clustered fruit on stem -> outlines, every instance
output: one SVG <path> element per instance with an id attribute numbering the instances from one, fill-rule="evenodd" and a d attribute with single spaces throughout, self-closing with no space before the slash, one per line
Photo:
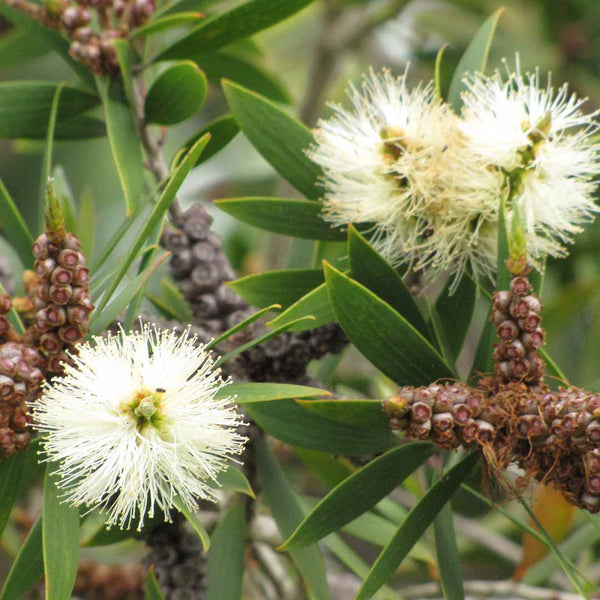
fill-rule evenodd
<path id="1" fill-rule="evenodd" d="M 12 298 L 7 294 L 0 294 L 0 457 L 8 457 L 17 451 L 26 449 L 30 441 L 28 404 L 36 399 L 43 380 L 62 372 L 65 363 L 68 359 L 66 351 L 75 352 L 75 344 L 81 340 L 88 327 L 92 305 L 89 293 L 89 274 L 77 237 L 66 231 L 57 198 L 49 187 L 47 197 L 46 230 L 34 243 L 35 271 L 25 271 L 24 281 L 27 298 Z M 14 318 L 20 318 L 24 328 L 23 334 L 18 332 L 9 319 L 9 314 L 14 308 Z"/>
<path id="2" fill-rule="evenodd" d="M 96 74 L 103 75 L 119 72 L 119 65 L 112 41 L 116 39 L 129 37 L 131 30 L 144 24 L 156 9 L 155 0 L 68 0 L 46 0 L 40 4 L 25 0 L 7 0 L 8 4 L 31 16 L 47 27 L 59 31 L 71 40 L 69 52 L 72 57 L 86 66 Z M 96 26 L 97 31 L 92 28 Z"/>
<path id="3" fill-rule="evenodd" d="M 499 342 L 494 344 L 495 376 L 483 376 L 474 387 L 457 382 L 437 383 L 418 388 L 406 387 L 383 403 L 393 428 L 405 431 L 408 436 L 433 442 L 443 448 L 479 448 L 491 472 L 499 474 L 512 463 L 525 471 L 523 481 L 535 480 L 541 483 L 553 483 L 570 503 L 595 513 L 600 511 L 600 395 L 573 387 L 552 390 L 543 382 L 545 363 L 539 351 L 545 341 L 545 331 L 540 327 L 542 304 L 531 288 L 527 272 L 512 272 L 511 290 L 496 292 L 493 297 L 493 307 L 490 320 L 496 326 Z"/>

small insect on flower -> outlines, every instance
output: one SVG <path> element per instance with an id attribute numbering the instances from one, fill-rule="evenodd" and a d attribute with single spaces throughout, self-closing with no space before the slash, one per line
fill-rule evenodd
<path id="1" fill-rule="evenodd" d="M 242 420 L 232 404 L 233 397 L 216 396 L 225 385 L 208 352 L 187 331 L 182 334 L 145 325 L 140 332 L 120 333 L 79 345 L 72 365 L 66 365 L 64 376 L 47 385 L 41 398 L 32 405 L 35 427 L 44 434 L 45 459 L 56 463 L 59 489 L 63 490 L 63 500 L 75 504 L 108 510 L 108 524 L 127 529 L 135 523 L 140 530 L 146 517 L 152 518 L 157 509 L 169 520 L 174 498 L 178 497 L 191 510 L 195 510 L 199 499 L 215 499 L 214 487 L 217 476 L 227 465 L 227 458 L 242 453 L 245 438 L 236 432 Z"/>

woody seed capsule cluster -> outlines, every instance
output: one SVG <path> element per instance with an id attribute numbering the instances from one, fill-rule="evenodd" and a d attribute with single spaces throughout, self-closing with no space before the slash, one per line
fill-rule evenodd
<path id="1" fill-rule="evenodd" d="M 29 337 L 36 343 L 46 359 L 46 372 L 51 373 L 61 373 L 63 362 L 67 360 L 66 350 L 74 351 L 75 344 L 82 340 L 89 323 L 90 313 L 93 308 L 89 292 L 89 273 L 84 255 L 80 251 L 81 243 L 77 237 L 70 233 L 58 233 L 52 234 L 48 232 L 39 236 L 33 244 L 36 277 L 30 283 L 30 292 L 33 298 L 34 324 L 30 329 Z"/>
<path id="2" fill-rule="evenodd" d="M 47 27 L 59 31 L 71 39 L 69 52 L 72 57 L 86 66 L 95 73 L 102 75 L 118 72 L 119 68 L 115 50 L 112 41 L 118 38 L 127 38 L 131 30 L 145 23 L 154 12 L 156 7 L 154 0 L 73 0 L 45 0 L 41 5 L 27 0 L 7 0 L 7 3 L 30 15 Z M 95 23 L 100 27 L 98 31 L 93 29 Z"/>
<path id="3" fill-rule="evenodd" d="M 527 478 L 543 483 L 553 482 L 569 502 L 592 512 L 600 512 L 600 395 L 573 387 L 552 391 L 543 381 L 544 362 L 538 352 L 544 342 L 544 332 L 540 325 L 541 304 L 535 295 L 530 293 L 530 284 L 526 277 L 520 275 L 512 278 L 510 291 L 495 293 L 491 320 L 496 325 L 500 342 L 495 345 L 496 377 L 482 377 L 475 388 L 461 383 L 434 384 L 418 388 L 404 387 L 384 403 L 392 427 L 403 430 L 411 437 L 431 441 L 443 448 L 478 447 L 491 470 L 498 474 L 512 463 L 522 468 Z"/>

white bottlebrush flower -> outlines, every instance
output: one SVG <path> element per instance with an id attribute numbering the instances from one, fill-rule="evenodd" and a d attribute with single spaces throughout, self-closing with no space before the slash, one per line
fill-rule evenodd
<path id="1" fill-rule="evenodd" d="M 498 191 L 497 176 L 486 169 L 475 169 L 481 165 L 464 152 L 457 115 L 435 95 L 432 84 L 408 88 L 405 75 L 395 78 L 387 70 L 379 74 L 370 71 L 360 88 L 352 87 L 348 93 L 353 106 L 349 110 L 337 105 L 332 106 L 334 113 L 330 119 L 320 121 L 315 134 L 316 143 L 306 154 L 324 170 L 324 218 L 339 227 L 354 223 L 371 223 L 374 229 L 373 241 L 377 249 L 394 264 L 406 262 L 417 268 L 425 268 L 430 276 L 448 268 L 461 271 L 480 251 L 477 247 L 478 220 L 483 216 L 491 218 L 494 210 L 487 198 Z"/>
<path id="2" fill-rule="evenodd" d="M 507 198 L 507 218 L 512 220 L 512 207 L 518 206 L 527 237 L 527 249 L 532 259 L 539 259 L 547 255 L 558 256 L 565 253 L 564 244 L 572 241 L 572 236 L 581 230 L 581 224 L 591 219 L 598 208 L 594 203 L 592 195 L 596 186 L 594 180 L 600 172 L 600 146 L 594 137 L 597 133 L 596 114 L 584 114 L 581 109 L 584 102 L 569 91 L 566 84 L 557 90 L 551 86 L 549 76 L 547 86 L 541 86 L 539 72 L 522 74 L 517 56 L 515 71 L 507 70 L 506 77 L 497 72 L 490 76 L 479 74 L 470 75 L 466 81 L 468 90 L 463 96 L 462 130 L 468 144 L 468 152 L 482 161 L 482 167 L 498 171 L 504 176 L 504 192 Z"/>
<path id="3" fill-rule="evenodd" d="M 215 499 L 214 483 L 218 474 L 226 467 L 228 457 L 241 453 L 245 439 L 236 432 L 240 417 L 231 403 L 233 398 L 216 399 L 216 394 L 225 385 L 208 352 L 186 331 L 183 335 L 145 325 L 140 332 L 120 333 L 79 345 L 78 355 L 72 357 L 73 366 L 66 366 L 64 377 L 53 380 L 33 407 L 35 426 L 44 436 L 46 459 L 55 462 L 64 500 L 73 504 L 105 508 L 108 512 L 108 524 L 128 528 L 133 524 L 141 528 L 146 517 L 153 517 L 155 509 L 163 511 L 167 520 L 176 495 L 191 510 L 197 509 L 197 499 Z"/>

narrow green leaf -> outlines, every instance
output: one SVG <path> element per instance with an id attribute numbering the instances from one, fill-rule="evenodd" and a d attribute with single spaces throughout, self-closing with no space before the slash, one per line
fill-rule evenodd
<path id="1" fill-rule="evenodd" d="M 204 52 L 190 57 L 205 73 L 209 81 L 215 85 L 220 85 L 222 79 L 226 79 L 241 85 L 276 102 L 291 104 L 291 98 L 288 92 L 275 77 L 242 56 L 234 55 L 226 51 L 219 52 Z"/>
<path id="2" fill-rule="evenodd" d="M 437 482 L 410 512 L 389 543 L 383 550 L 372 567 L 355 600 L 368 600 L 391 576 L 443 507 L 450 499 L 479 459 L 479 453 L 473 452 L 463 459 Z"/>
<path id="3" fill-rule="evenodd" d="M 40 516 L 32 527 L 13 562 L 7 576 L 0 596 L 0 600 L 21 600 L 24 596 L 44 575 L 44 566 L 42 540 L 42 517 Z"/>
<path id="4" fill-rule="evenodd" d="M 332 400 L 327 399 L 323 400 L 299 400 L 299 404 L 303 407 L 322 416 L 332 420 L 351 425 L 359 425 L 363 427 L 372 427 L 381 430 L 389 428 L 389 417 L 384 413 L 382 400 L 350 399 L 336 399 Z"/>
<path id="5" fill-rule="evenodd" d="M 296 322 L 289 330 L 291 331 L 302 331 L 315 328 L 335 321 L 335 317 L 331 305 L 327 289 L 327 285 L 323 283 L 298 300 L 274 319 L 266 324 L 271 327 L 277 327 L 290 322 Z M 298 319 L 309 314 L 314 317 L 314 321 L 299 321 Z"/>
<path id="6" fill-rule="evenodd" d="M 426 385 L 434 380 L 442 378 L 453 378 L 454 374 L 439 354 L 418 331 L 390 306 L 359 283 L 349 278 L 326 263 L 325 274 L 331 303 L 339 323 L 357 349 L 381 371 L 400 385 Z"/>
<path id="7" fill-rule="evenodd" d="M 131 68 L 133 60 L 133 51 L 131 45 L 126 39 L 119 38 L 112 41 L 112 44 L 115 50 L 123 81 L 123 87 L 127 101 L 131 106 L 134 98 L 134 88 Z"/>
<path id="8" fill-rule="evenodd" d="M 109 143 L 123 193 L 125 198 L 126 210 L 128 215 L 136 208 L 140 201 L 142 194 L 144 182 L 144 175 L 141 146 L 137 136 L 136 124 L 129 106 L 125 100 L 125 94 L 121 81 L 117 78 L 103 78 L 97 77 L 97 85 L 102 101 Z"/>
<path id="9" fill-rule="evenodd" d="M 200 154 L 208 142 L 210 136 L 205 136 L 194 145 L 172 175 L 155 205 L 150 215 L 140 230 L 113 281 L 96 310 L 96 314 L 100 313 L 117 288 L 146 241 L 155 229 L 164 216 L 185 178 L 196 162 Z"/>
<path id="10" fill-rule="evenodd" d="M 164 299 L 174 313 L 173 313 L 177 320 L 182 323 L 193 323 L 193 314 L 182 293 L 177 285 L 172 281 L 164 277 L 161 281 L 161 294 Z"/>
<path id="11" fill-rule="evenodd" d="M 217 475 L 217 483 L 214 483 L 215 487 L 220 487 L 225 491 L 229 493 L 241 493 L 252 498 L 257 498 L 246 476 L 237 468 L 231 463 L 230 463 L 225 471 L 222 472 Z M 213 484 L 209 481 L 209 485 Z"/>
<path id="12" fill-rule="evenodd" d="M 174 125 L 187 119 L 199 111 L 204 103 L 207 91 L 207 82 L 204 74 L 193 61 L 181 61 L 164 70 L 155 80 L 152 84 L 145 99 L 144 109 L 145 121 L 161 125 Z"/>
<path id="13" fill-rule="evenodd" d="M 215 368 L 230 360 L 236 356 L 258 345 L 262 344 L 293 327 L 295 322 L 292 321 L 271 330 L 228 352 L 219 358 L 215 363 Z M 302 317 L 301 320 L 307 320 L 314 321 L 313 317 Z"/>
<path id="14" fill-rule="evenodd" d="M 164 522 L 164 514 L 158 510 L 153 517 L 144 520 L 144 524 L 141 530 L 133 529 L 122 529 L 114 526 L 110 527 L 103 523 L 89 538 L 85 540 L 82 546 L 87 547 L 91 547 L 106 546 L 133 539 L 138 540 L 145 539 L 152 530 Z"/>
<path id="15" fill-rule="evenodd" d="M 332 490 L 302 522 L 281 548 L 285 549 L 303 546 L 319 540 L 350 522 L 373 507 L 386 496 L 433 454 L 434 448 L 430 443 L 416 442 L 395 448 L 371 461 Z"/>
<path id="16" fill-rule="evenodd" d="M 236 6 L 228 12 L 212 17 L 159 54 L 154 60 L 168 60 L 189 58 L 199 52 L 217 50 L 237 40 L 248 37 L 281 21 L 291 16 L 310 4 L 313 0 L 252 0 L 241 5 Z"/>
<path id="17" fill-rule="evenodd" d="M 31 36 L 25 27 L 14 27 L 0 36 L 0 68 L 14 68 L 22 64 L 41 57 L 53 51 L 44 40 Z"/>
<path id="18" fill-rule="evenodd" d="M 236 503 L 231 506 L 220 521 L 212 535 L 212 544 L 211 551 L 208 557 L 208 586 L 206 593 L 206 600 L 239 600 L 242 596 L 242 583 L 245 565 L 245 553 L 246 527 L 244 506 Z"/>
<path id="19" fill-rule="evenodd" d="M 48 121 L 46 143 L 44 153 L 44 157 L 43 178 L 41 187 L 42 191 L 41 198 L 43 199 L 45 195 L 46 186 L 52 174 L 52 169 L 53 149 L 55 134 L 57 116 L 61 94 L 66 84 L 63 82 L 58 85 L 55 91 Z"/>
<path id="20" fill-rule="evenodd" d="M 441 66 L 444 53 L 448 46 L 448 44 L 444 44 L 437 52 L 435 64 L 434 69 L 434 79 L 435 93 L 437 98 L 441 100 L 443 99 L 442 93 L 441 82 Z"/>
<path id="21" fill-rule="evenodd" d="M 288 270 L 279 270 L 249 275 L 226 284 L 253 306 L 262 307 L 276 303 L 286 308 L 315 288 L 323 283 L 324 279 L 323 271 L 319 269 L 292 269 Z"/>
<path id="22" fill-rule="evenodd" d="M 394 308 L 398 313 L 426 338 L 430 335 L 424 319 L 410 292 L 395 269 L 373 248 L 354 226 L 350 226 L 348 233 L 348 249 L 350 260 L 350 266 L 352 277 Z"/>
<path id="23" fill-rule="evenodd" d="M 258 477 L 261 491 L 270 507 L 277 526 L 283 536 L 288 538 L 302 520 L 304 516 L 300 505 L 275 458 L 269 449 L 265 439 L 261 437 L 256 446 L 256 454 Z M 317 546 L 311 545 L 304 548 L 292 549 L 289 553 L 315 600 L 332 600 L 327 584 L 323 559 Z"/>
<path id="24" fill-rule="evenodd" d="M 206 18 L 204 14 L 200 12 L 178 12 L 178 13 L 167 15 L 153 19 L 147 23 L 133 30 L 130 37 L 132 40 L 162 32 L 172 28 L 179 27 L 184 25 L 197 24 Z"/>
<path id="25" fill-rule="evenodd" d="M 155 576 L 153 564 L 147 571 L 145 586 L 145 600 L 164 600 L 164 595 L 163 595 L 157 580 Z"/>
<path id="26" fill-rule="evenodd" d="M 461 58 L 452 79 L 448 95 L 447 102 L 457 111 L 461 108 L 462 104 L 461 94 L 465 89 L 463 79 L 466 73 L 483 72 L 485 70 L 491 45 L 497 24 L 504 9 L 502 8 L 491 15 L 483 24 L 474 37 Z"/>
<path id="27" fill-rule="evenodd" d="M 154 262 L 143 270 L 123 288 L 123 289 L 111 302 L 103 307 L 102 310 L 94 310 L 90 324 L 90 331 L 95 335 L 99 335 L 109 327 L 130 304 L 135 297 L 144 287 L 149 279 L 159 266 L 168 258 L 169 254 L 165 253 Z M 131 323 L 126 328 L 131 327 Z"/>
<path id="28" fill-rule="evenodd" d="M 507 262 L 509 255 L 509 248 L 505 201 L 503 196 L 500 201 L 498 224 L 498 236 L 497 259 L 497 271 L 496 286 L 498 290 L 505 290 L 509 289 L 511 277 L 507 267 Z"/>
<path id="29" fill-rule="evenodd" d="M 216 346 L 236 333 L 243 330 L 251 324 L 256 321 L 269 312 L 281 308 L 280 305 L 275 304 L 264 308 L 251 315 L 219 336 L 214 339 L 206 345 L 206 349 L 210 349 Z"/>
<path id="30" fill-rule="evenodd" d="M 99 101 L 96 95 L 76 86 L 43 81 L 0 82 L 0 138 L 22 138 L 37 137 L 45 138 L 47 134 L 49 121 L 57 88 L 63 86 L 59 110 L 57 112 L 57 123 L 65 122 L 97 105 Z"/>
<path id="31" fill-rule="evenodd" d="M 79 513 L 78 508 L 59 501 L 59 491 L 51 474 L 49 465 L 46 472 L 43 494 L 43 511 L 42 516 L 44 569 L 46 578 L 46 600 L 70 600 L 77 573 L 79 545 Z"/>
<path id="32" fill-rule="evenodd" d="M 18 452 L 11 457 L 3 459 L 0 463 L 0 537 L 9 519 L 12 508 L 18 494 L 20 485 L 22 479 L 29 449 L 27 452 Z"/>
<path id="33" fill-rule="evenodd" d="M 433 523 L 437 558 L 437 565 L 439 570 L 442 589 L 445 600 L 464 600 L 463 579 L 453 520 L 453 513 L 451 504 L 447 503 L 442 508 Z"/>
<path id="34" fill-rule="evenodd" d="M 22 263 L 25 268 L 32 268 L 33 264 L 32 245 L 34 240 L 23 218 L 5 186 L 0 179 L 0 223 L 2 230 L 2 234 L 16 251 Z"/>
<path id="35" fill-rule="evenodd" d="M 234 383 L 221 388 L 217 394 L 217 398 L 222 398 L 235 396 L 235 403 L 245 405 L 249 403 L 265 402 L 269 402 L 277 400 L 295 398 L 310 398 L 321 397 L 331 395 L 328 391 L 323 389 L 291 384 L 254 382 L 250 383 Z"/>
<path id="36" fill-rule="evenodd" d="M 312 201 L 277 198 L 270 198 L 254 197 L 252 198 L 237 198 L 216 200 L 215 204 L 218 208 L 242 221 L 254 226 L 268 231 L 301 238 L 335 241 L 344 241 L 346 237 L 346 232 L 336 228 L 332 228 L 330 224 L 323 220 L 321 204 Z"/>
<path id="37" fill-rule="evenodd" d="M 206 147 L 198 159 L 196 166 L 205 162 L 219 152 L 234 139 L 240 130 L 234 118 L 230 115 L 224 115 L 211 122 L 184 143 L 181 150 L 187 150 L 193 146 L 198 140 L 208 134 L 210 135 L 210 139 Z M 174 160 L 174 165 L 178 164 L 178 157 L 180 157 L 180 149 Z"/>
<path id="38" fill-rule="evenodd" d="M 203 552 L 206 553 L 210 547 L 211 543 L 210 536 L 194 512 L 189 510 L 179 497 L 175 497 L 173 501 L 174 506 L 181 512 L 192 526 L 197 535 L 198 535 L 203 547 Z"/>
<path id="39" fill-rule="evenodd" d="M 477 291 L 474 281 L 465 274 L 454 292 L 450 294 L 450 289 L 453 283 L 452 279 L 449 280 L 436 300 L 435 308 L 445 340 L 446 346 L 449 350 L 452 361 L 456 360 L 462 348 L 474 312 Z"/>
<path id="40" fill-rule="evenodd" d="M 72 231 L 76 229 L 76 233 L 81 241 L 82 246 L 82 250 L 86 256 L 92 256 L 94 248 L 94 240 L 95 226 L 97 222 L 93 196 L 90 191 L 82 193 L 79 208 L 79 213 L 76 227 Z"/>
<path id="41" fill-rule="evenodd" d="M 311 200 L 317 200 L 323 195 L 323 191 L 317 181 L 322 174 L 321 168 L 305 156 L 305 150 L 315 142 L 311 132 L 303 125 L 269 100 L 232 82 L 223 81 L 223 89 L 232 112 L 242 130 L 260 154 L 293 186 Z"/>
<path id="42" fill-rule="evenodd" d="M 299 447 L 348 456 L 361 456 L 387 450 L 397 444 L 397 438 L 390 429 L 379 430 L 369 427 L 341 423 L 324 417 L 301 406 L 291 398 L 277 401 L 265 402 L 244 403 L 244 408 L 263 430 L 284 442 Z"/>

